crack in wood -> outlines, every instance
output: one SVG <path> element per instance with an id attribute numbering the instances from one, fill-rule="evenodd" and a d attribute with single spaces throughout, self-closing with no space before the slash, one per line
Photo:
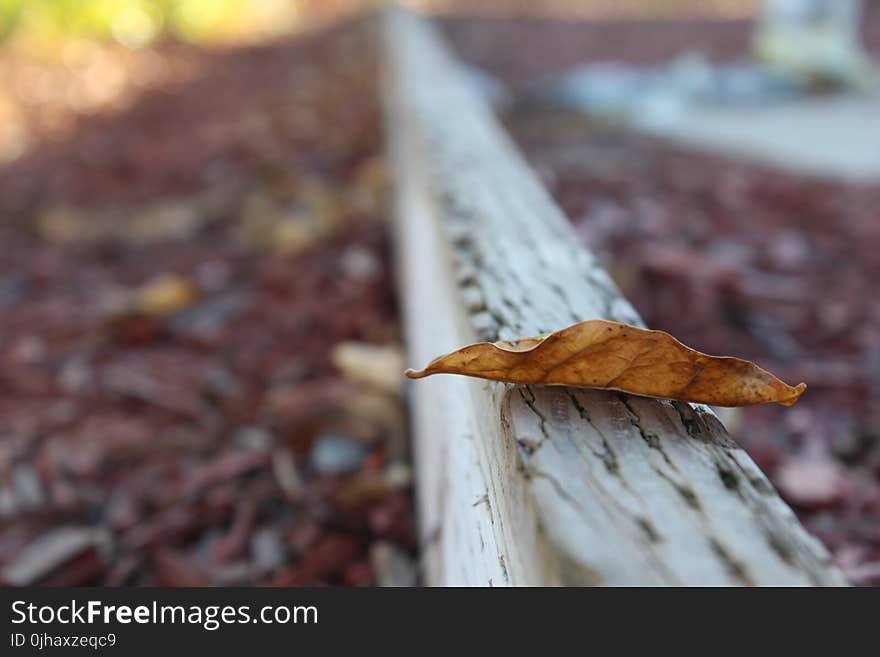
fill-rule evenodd
<path id="1" fill-rule="evenodd" d="M 739 560 L 735 559 L 719 541 L 713 537 L 709 537 L 709 543 L 712 549 L 717 555 L 733 578 L 745 586 L 753 586 L 756 584 L 749 574 L 745 566 Z"/>
<path id="2" fill-rule="evenodd" d="M 631 424 L 635 427 L 646 444 L 652 449 L 657 451 L 671 468 L 678 470 L 664 449 L 661 439 L 657 433 L 647 430 L 642 426 L 640 417 L 630 403 L 628 395 L 624 393 L 618 393 L 618 397 L 626 409 L 629 415 Z"/>
<path id="3" fill-rule="evenodd" d="M 570 391 L 568 391 L 568 396 L 580 417 L 586 422 L 592 426 L 599 436 L 603 449 L 601 452 L 591 449 L 591 450 L 603 463 L 609 473 L 619 477 L 620 473 L 620 464 L 617 455 L 611 447 L 607 439 L 601 431 L 592 422 L 587 411 L 578 401 L 575 395 Z"/>

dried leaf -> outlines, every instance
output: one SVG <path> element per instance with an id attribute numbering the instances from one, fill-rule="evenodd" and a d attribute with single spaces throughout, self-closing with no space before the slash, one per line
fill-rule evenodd
<path id="1" fill-rule="evenodd" d="M 198 291 L 194 284 L 187 279 L 175 274 L 166 274 L 149 282 L 137 290 L 134 296 L 134 303 L 137 309 L 149 316 L 162 317 L 175 313 L 191 305 L 198 296 Z"/>
<path id="2" fill-rule="evenodd" d="M 62 526 L 50 530 L 39 537 L 18 553 L 0 572 L 0 584 L 7 586 L 26 586 L 56 581 L 61 585 L 72 586 L 88 583 L 104 570 L 104 556 L 108 549 L 109 536 L 104 532 L 83 526 Z"/>
<path id="3" fill-rule="evenodd" d="M 365 343 L 348 341 L 336 344 L 331 353 L 331 359 L 336 368 L 342 372 L 346 379 L 354 383 L 361 383 L 389 393 L 398 393 L 401 385 L 400 371 L 403 365 L 403 354 L 401 349 L 395 345 L 376 346 Z"/>
<path id="4" fill-rule="evenodd" d="M 420 378 L 437 373 L 449 373 L 520 384 L 562 385 L 616 390 L 639 395 L 724 406 L 740 406 L 775 402 L 788 406 L 795 403 L 806 387 L 804 383 L 791 387 L 751 362 L 733 357 L 714 357 L 690 349 L 665 332 L 645 329 L 605 320 L 587 320 L 545 336 L 521 339 L 514 342 L 480 343 L 464 347 L 434 360 L 422 371 L 406 370 L 408 378 Z"/>

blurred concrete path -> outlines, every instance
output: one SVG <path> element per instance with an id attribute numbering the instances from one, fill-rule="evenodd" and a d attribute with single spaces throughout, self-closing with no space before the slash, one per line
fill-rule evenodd
<path id="1" fill-rule="evenodd" d="M 781 102 L 775 104 L 720 107 L 689 105 L 662 120 L 643 123 L 641 129 L 699 148 L 775 165 L 798 172 L 856 182 L 880 182 L 880 93 L 870 96 L 828 96 Z"/>

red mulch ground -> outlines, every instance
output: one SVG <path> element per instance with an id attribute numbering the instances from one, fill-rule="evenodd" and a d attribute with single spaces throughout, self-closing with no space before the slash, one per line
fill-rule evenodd
<path id="1" fill-rule="evenodd" d="M 858 186 L 819 181 L 687 150 L 588 121 L 574 114 L 532 109 L 507 116 L 508 127 L 591 249 L 606 258 L 615 279 L 651 327 L 667 330 L 687 344 L 706 352 L 751 358 L 793 384 L 805 380 L 810 387 L 796 407 L 748 407 L 725 415 L 726 424 L 793 506 L 805 525 L 825 542 L 854 584 L 880 584 L 880 186 Z M 628 24 L 601 25 L 482 20 L 449 22 L 448 29 L 466 58 L 483 66 L 515 86 L 587 59 L 615 59 L 637 64 L 659 63 L 681 52 L 685 43 L 721 61 L 744 53 L 748 43 L 747 25 L 734 23 Z M 868 43 L 880 47 L 880 19 L 867 25 Z"/>
<path id="2" fill-rule="evenodd" d="M 413 581 L 415 541 L 402 401 L 388 386 L 350 381 L 332 365 L 334 347 L 344 340 L 383 346 L 400 342 L 388 262 L 373 27 L 360 22 L 274 46 L 219 52 L 175 48 L 174 58 L 190 60 L 200 72 L 191 82 L 148 92 L 123 114 L 81 119 L 71 139 L 44 146 L 0 171 L 0 393 L 0 575 L 10 584 L 359 584 Z M 880 583 L 880 337 L 877 311 L 880 189 L 822 183 L 689 152 L 560 114 L 532 113 L 508 117 L 511 128 L 591 248 L 607 257 L 618 281 L 651 325 L 671 331 L 696 348 L 753 358 L 792 381 L 805 379 L 811 387 L 797 407 L 747 409 L 727 419 L 735 433 L 857 584 Z M 744 25 L 710 23 L 597 25 L 469 19 L 446 24 L 465 55 L 517 85 L 592 57 L 648 63 L 678 54 L 686 40 L 721 60 L 742 52 L 748 41 Z M 871 43 L 880 43 L 880 22 L 869 25 Z"/>
<path id="3" fill-rule="evenodd" d="M 364 21 L 277 45 L 224 52 L 175 49 L 175 57 L 189 57 L 201 72 L 192 82 L 150 92 L 121 114 L 81 119 L 70 140 L 45 146 L 0 171 L 0 471 L 0 575 L 8 583 L 136 585 L 276 584 L 368 584 L 412 577 L 415 541 L 403 404 L 395 390 L 350 382 L 330 363 L 333 347 L 344 340 L 385 346 L 399 343 L 384 221 L 381 119 L 377 95 L 374 27 Z"/>

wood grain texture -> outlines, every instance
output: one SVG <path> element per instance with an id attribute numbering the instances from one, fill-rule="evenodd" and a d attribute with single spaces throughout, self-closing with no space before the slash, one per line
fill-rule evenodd
<path id="1" fill-rule="evenodd" d="M 630 396 L 618 392 L 512 385 L 453 376 L 438 376 L 411 384 L 420 518 L 426 579 L 429 584 L 490 585 L 565 584 L 646 585 L 829 585 L 846 583 L 822 546 L 806 532 L 749 456 L 731 440 L 710 408 Z M 591 254 L 583 248 L 570 225 L 523 160 L 428 22 L 396 9 L 383 14 L 389 147 L 396 190 L 396 241 L 410 364 L 422 364 L 435 355 L 478 340 L 492 341 L 544 334 L 585 319 L 608 319 L 641 326 L 641 320 Z"/>

